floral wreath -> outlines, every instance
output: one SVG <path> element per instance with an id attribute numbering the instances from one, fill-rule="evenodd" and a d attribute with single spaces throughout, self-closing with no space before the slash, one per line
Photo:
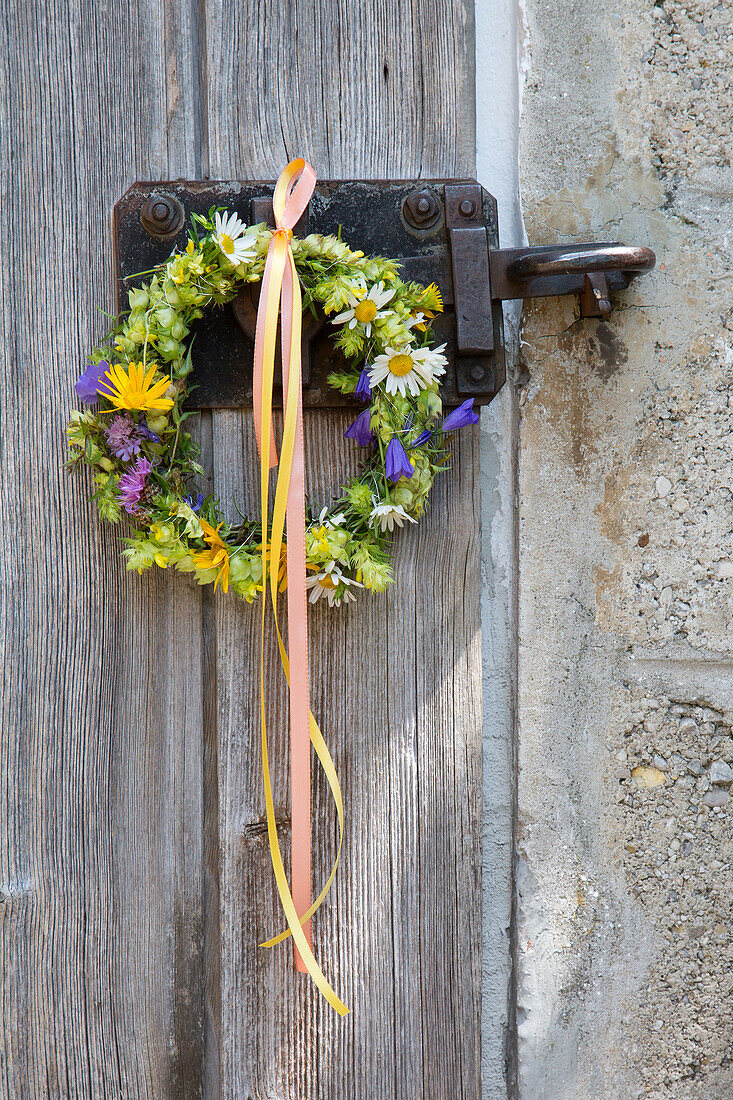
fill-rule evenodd
<path id="1" fill-rule="evenodd" d="M 100 516 L 116 525 L 126 514 L 136 530 L 124 540 L 127 569 L 176 568 L 252 602 L 262 590 L 262 525 L 243 517 L 233 524 L 221 514 L 219 500 L 194 488 L 195 477 L 203 474 L 197 446 L 185 429 L 188 380 L 192 370 L 190 329 L 208 306 L 230 302 L 244 284 L 261 281 L 272 231 L 262 224 L 247 227 L 236 214 L 214 209 L 206 216 L 194 214 L 186 248 L 153 270 L 152 279 L 129 292 L 130 312 L 109 331 L 75 385 L 81 402 L 98 408 L 72 412 L 67 431 L 74 466 L 84 461 L 92 470 Z M 330 386 L 367 404 L 344 434 L 365 450 L 362 472 L 346 484 L 334 504 L 307 516 L 306 559 L 311 603 L 324 596 L 332 607 L 351 601 L 359 588 L 382 592 L 393 581 L 389 552 L 394 529 L 417 521 L 425 509 L 436 471 L 447 468 L 446 433 L 478 421 L 472 398 L 443 418 L 438 384 L 447 364 L 444 347 L 430 347 L 430 323 L 443 304 L 438 288 L 400 280 L 398 262 L 352 250 L 338 236 L 314 234 L 290 242 L 306 308 L 324 312 L 335 329 L 334 342 L 347 359 L 347 368 L 328 375 Z M 286 586 L 286 562 L 279 562 L 281 589 Z"/>

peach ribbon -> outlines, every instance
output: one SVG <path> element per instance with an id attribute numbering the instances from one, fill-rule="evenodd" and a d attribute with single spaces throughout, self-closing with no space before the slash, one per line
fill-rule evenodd
<path id="1" fill-rule="evenodd" d="M 255 339 L 253 402 L 258 450 L 260 458 L 263 593 L 261 627 L 260 694 L 262 756 L 269 844 L 274 874 L 289 929 L 261 946 L 272 946 L 293 935 L 297 970 L 307 971 L 329 1004 L 342 1016 L 350 1011 L 331 988 L 313 955 L 310 918 L 327 895 L 336 873 L 343 837 L 343 804 L 334 765 L 309 706 L 308 644 L 305 552 L 305 501 L 301 358 L 302 299 L 300 285 L 291 246 L 292 230 L 306 208 L 314 189 L 317 175 L 301 157 L 290 162 L 278 180 L 272 200 L 276 226 L 270 242 L 262 282 Z M 292 888 L 288 885 L 277 835 L 268 754 L 264 660 L 267 580 L 280 655 L 289 685 L 292 801 L 291 818 Z M 310 747 L 312 743 L 325 773 L 337 808 L 340 832 L 337 856 L 327 882 L 315 902 L 311 905 Z M 272 396 L 278 316 L 281 320 L 283 403 L 283 434 L 279 464 L 275 447 L 272 420 Z M 278 574 L 287 522 L 287 577 L 288 647 L 284 646 L 277 617 Z M 269 469 L 278 466 L 269 551 L 266 543 L 269 524 Z"/>

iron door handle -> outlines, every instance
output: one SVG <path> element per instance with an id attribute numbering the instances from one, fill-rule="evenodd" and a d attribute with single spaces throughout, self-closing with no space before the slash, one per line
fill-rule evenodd
<path id="1" fill-rule="evenodd" d="M 516 281 L 558 275 L 585 274 L 616 271 L 628 273 L 630 278 L 649 271 L 654 267 L 656 260 L 655 253 L 647 247 L 616 244 L 601 244 L 582 249 L 564 246 L 533 250 L 517 256 L 507 265 L 507 278 Z"/>

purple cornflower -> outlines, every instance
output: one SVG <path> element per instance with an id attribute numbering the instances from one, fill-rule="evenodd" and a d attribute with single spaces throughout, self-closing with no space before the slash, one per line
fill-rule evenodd
<path id="1" fill-rule="evenodd" d="M 106 438 L 111 451 L 118 458 L 126 462 L 130 461 L 135 454 L 139 454 L 141 449 L 141 439 L 138 427 L 129 416 L 119 415 L 114 417 L 105 431 Z"/>
<path id="2" fill-rule="evenodd" d="M 371 409 L 365 409 L 356 419 L 344 433 L 344 437 L 355 440 L 361 447 L 370 446 L 374 440 L 374 436 L 371 430 L 370 424 L 371 418 Z"/>
<path id="3" fill-rule="evenodd" d="M 145 487 L 147 475 L 152 471 L 152 464 L 143 456 L 139 456 L 133 467 L 119 478 L 117 488 L 120 502 L 129 514 L 133 514 L 137 511 L 139 499 Z"/>
<path id="4" fill-rule="evenodd" d="M 189 505 L 193 512 L 199 512 L 204 502 L 204 492 L 199 492 L 196 499 L 194 500 L 193 496 L 189 494 L 184 499 L 185 503 Z"/>
<path id="5" fill-rule="evenodd" d="M 93 404 L 99 401 L 99 395 L 97 389 L 109 367 L 108 361 L 102 360 L 98 364 L 88 363 L 86 370 L 76 381 L 75 387 L 78 397 L 86 404 Z"/>
<path id="6" fill-rule="evenodd" d="M 160 442 L 160 437 L 151 431 L 148 426 L 146 417 L 142 414 L 138 425 L 138 431 L 141 436 L 153 442 L 158 443 Z"/>
<path id="7" fill-rule="evenodd" d="M 477 423 L 480 419 L 479 414 L 473 411 L 473 403 L 474 399 L 469 399 L 451 412 L 444 421 L 441 428 L 443 432 L 459 429 L 470 424 Z"/>
<path id="8" fill-rule="evenodd" d="M 407 478 L 411 478 L 413 474 L 413 467 L 402 444 L 396 436 L 393 436 L 389 444 L 387 449 L 385 469 L 388 478 L 396 483 L 403 476 Z"/>
<path id="9" fill-rule="evenodd" d="M 363 401 L 368 401 L 371 397 L 371 385 L 366 367 L 361 372 L 355 391 L 355 395 Z"/>

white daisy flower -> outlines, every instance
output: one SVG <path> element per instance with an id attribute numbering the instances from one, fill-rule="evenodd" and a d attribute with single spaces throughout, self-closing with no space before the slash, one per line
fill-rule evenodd
<path id="1" fill-rule="evenodd" d="M 252 261 L 256 256 L 255 240 L 257 236 L 241 220 L 236 213 L 225 214 L 215 213 L 215 238 L 219 248 L 229 262 L 235 266 Z"/>
<path id="2" fill-rule="evenodd" d="M 369 380 L 372 387 L 383 382 L 388 393 L 404 396 L 408 393 L 415 396 L 446 371 L 447 358 L 442 354 L 445 344 L 436 349 L 423 348 L 419 349 L 411 348 L 402 349 L 387 347 L 382 355 L 378 355 L 368 370 Z"/>
<path id="3" fill-rule="evenodd" d="M 310 591 L 309 601 L 314 604 L 320 597 L 326 597 L 330 606 L 338 607 L 343 603 L 355 602 L 355 594 L 351 592 L 349 588 L 364 588 L 363 584 L 350 577 L 345 576 L 335 562 L 331 561 L 318 573 L 306 579 L 306 586 Z"/>
<path id="4" fill-rule="evenodd" d="M 345 517 L 343 513 L 339 513 L 336 515 L 329 517 L 328 514 L 328 508 L 324 507 L 319 516 L 318 522 L 321 526 L 326 525 L 336 527 L 343 525 L 345 521 Z"/>
<path id="5" fill-rule="evenodd" d="M 382 309 L 395 295 L 396 289 L 385 290 L 382 281 L 372 286 L 368 293 L 364 296 L 349 309 L 332 318 L 332 323 L 337 324 L 347 323 L 349 328 L 353 329 L 357 324 L 362 324 L 367 337 L 371 336 L 373 322 L 384 317 L 388 311 Z"/>
<path id="6" fill-rule="evenodd" d="M 382 532 L 393 531 L 395 526 L 402 528 L 405 520 L 414 523 L 418 521 L 409 515 L 402 506 L 390 503 L 376 504 L 369 516 L 369 521 L 372 527 L 378 526 Z"/>
<path id="7" fill-rule="evenodd" d="M 426 315 L 420 312 L 404 321 L 405 328 L 411 330 L 416 327 L 422 330 L 426 329 Z"/>
<path id="8" fill-rule="evenodd" d="M 436 348 L 432 349 L 428 347 L 420 348 L 414 351 L 412 355 L 417 365 L 417 369 L 421 371 L 428 382 L 430 382 L 444 374 L 448 362 L 447 358 L 443 353 L 446 345 L 444 344 Z"/>

